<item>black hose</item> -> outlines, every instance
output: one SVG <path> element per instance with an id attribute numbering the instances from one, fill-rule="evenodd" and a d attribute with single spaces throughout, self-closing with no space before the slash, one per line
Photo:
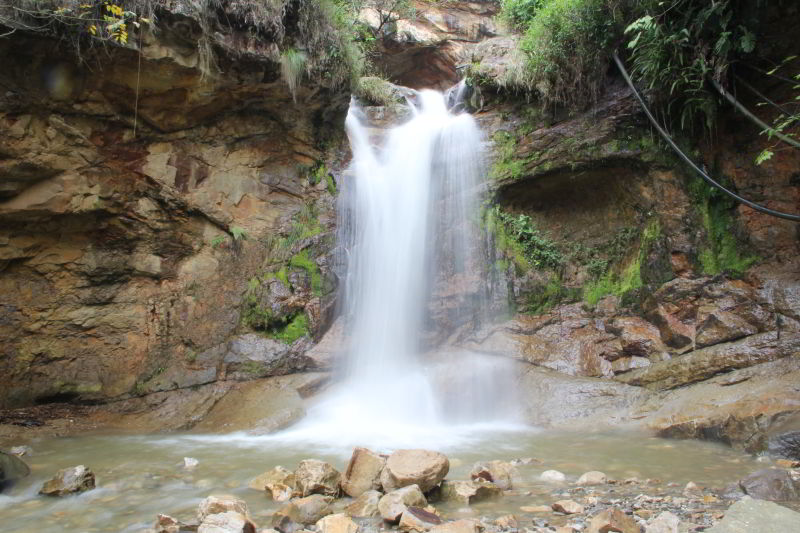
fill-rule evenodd
<path id="1" fill-rule="evenodd" d="M 646 103 L 634 85 L 630 77 L 617 53 L 615 51 L 612 56 L 618 68 L 650 121 L 656 129 L 667 142 L 683 160 L 701 176 L 707 183 L 720 190 L 732 198 L 760 212 L 776 217 L 796 222 L 800 222 L 800 215 L 785 213 L 768 208 L 744 198 L 726 188 L 718 183 L 692 161 L 678 146 L 658 122 L 649 109 Z"/>

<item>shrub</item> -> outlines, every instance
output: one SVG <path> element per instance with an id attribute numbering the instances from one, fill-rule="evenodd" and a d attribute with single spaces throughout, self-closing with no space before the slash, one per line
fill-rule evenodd
<path id="1" fill-rule="evenodd" d="M 523 31 L 533 19 L 537 11 L 545 2 L 545 0 L 502 0 L 501 3 L 500 19 L 507 23 L 511 28 L 519 31 Z"/>

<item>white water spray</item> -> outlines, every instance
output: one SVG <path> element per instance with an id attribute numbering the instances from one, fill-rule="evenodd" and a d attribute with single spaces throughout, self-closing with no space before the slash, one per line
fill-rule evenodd
<path id="1" fill-rule="evenodd" d="M 424 90 L 413 97 L 411 119 L 389 131 L 381 147 L 374 146 L 360 108 L 352 104 L 346 123 L 353 153 L 351 171 L 341 185 L 339 213 L 339 245 L 345 257 L 343 317 L 349 343 L 344 382 L 310 413 L 308 419 L 288 433 L 340 444 L 358 443 L 381 447 L 441 445 L 454 441 L 465 424 L 496 424 L 498 401 L 509 390 L 508 375 L 501 384 L 493 382 L 505 365 L 499 360 L 474 362 L 475 354 L 449 352 L 435 357 L 422 352 L 430 342 L 424 325 L 434 324 L 438 341 L 480 316 L 483 268 L 477 217 L 480 186 L 484 176 L 482 135 L 471 115 L 449 113 L 442 93 Z"/>

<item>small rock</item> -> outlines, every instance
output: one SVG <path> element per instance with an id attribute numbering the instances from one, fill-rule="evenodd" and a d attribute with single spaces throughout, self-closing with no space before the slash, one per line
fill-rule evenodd
<path id="1" fill-rule="evenodd" d="M 159 514 L 157 517 L 156 523 L 154 527 L 155 533 L 179 533 L 182 525 L 179 521 L 172 517 L 167 515 Z"/>
<path id="2" fill-rule="evenodd" d="M 379 490 L 381 487 L 380 477 L 386 463 L 386 458 L 365 448 L 355 448 L 341 481 L 341 487 L 344 492 L 351 497 L 356 498 L 365 492 L 371 490 Z"/>
<path id="3" fill-rule="evenodd" d="M 641 529 L 636 520 L 626 514 L 618 508 L 614 507 L 603 511 L 593 516 L 589 522 L 588 533 L 606 533 L 610 532 L 627 533 L 641 533 Z"/>
<path id="4" fill-rule="evenodd" d="M 516 516 L 510 514 L 508 515 L 501 516 L 494 520 L 494 524 L 499 527 L 505 529 L 518 529 L 519 525 L 519 521 Z"/>
<path id="5" fill-rule="evenodd" d="M 514 459 L 511 462 L 512 465 L 517 466 L 521 466 L 533 464 L 541 464 L 542 461 L 538 459 L 530 457 Z"/>
<path id="6" fill-rule="evenodd" d="M 276 483 L 286 485 L 294 488 L 295 482 L 294 474 L 287 469 L 281 466 L 277 466 L 272 469 L 262 474 L 250 481 L 248 487 L 255 490 L 262 491 L 266 490 L 268 485 Z"/>
<path id="7" fill-rule="evenodd" d="M 606 484 L 608 480 L 607 476 L 603 472 L 597 471 L 589 471 L 580 476 L 577 482 L 577 485 L 582 486 L 586 486 L 601 485 Z"/>
<path id="8" fill-rule="evenodd" d="M 9 454 L 19 457 L 33 454 L 33 450 L 30 446 L 24 445 L 19 446 L 15 446 L 9 449 Z"/>
<path id="9" fill-rule="evenodd" d="M 279 483 L 271 483 L 266 486 L 266 492 L 274 501 L 281 502 L 285 502 L 290 500 L 294 494 L 294 490 L 290 486 Z"/>
<path id="10" fill-rule="evenodd" d="M 566 476 L 562 472 L 555 470 L 547 470 L 540 475 L 540 480 L 553 483 L 561 483 L 566 480 Z"/>
<path id="11" fill-rule="evenodd" d="M 363 493 L 344 509 L 345 514 L 352 517 L 361 518 L 366 518 L 379 516 L 378 503 L 383 494 L 375 490 L 371 490 Z"/>
<path id="12" fill-rule="evenodd" d="M 490 482 L 464 481 L 443 481 L 441 488 L 441 499 L 445 501 L 457 501 L 467 505 L 480 501 L 492 498 L 501 497 L 504 491 Z"/>
<path id="13" fill-rule="evenodd" d="M 584 507 L 580 504 L 572 500 L 559 500 L 552 504 L 552 508 L 554 511 L 559 512 L 566 514 L 578 514 L 584 512 Z"/>
<path id="14" fill-rule="evenodd" d="M 455 521 L 443 523 L 443 524 L 433 527 L 430 531 L 430 533 L 479 533 L 479 523 L 474 520 L 463 519 Z"/>
<path id="15" fill-rule="evenodd" d="M 699 486 L 693 482 L 688 482 L 683 491 L 684 496 L 694 496 L 698 495 L 702 492 Z"/>
<path id="16" fill-rule="evenodd" d="M 83 492 L 95 488 L 95 476 L 88 468 L 82 465 L 60 470 L 55 476 L 44 484 L 40 490 L 39 494 L 50 496 L 62 496 L 67 494 Z"/>
<path id="17" fill-rule="evenodd" d="M 379 513 L 385 521 L 396 523 L 399 519 L 408 506 L 423 507 L 427 505 L 425 497 L 420 489 L 417 485 L 410 485 L 385 494 L 379 501 L 378 506 Z"/>
<path id="18" fill-rule="evenodd" d="M 317 523 L 320 519 L 332 513 L 330 505 L 332 499 L 318 494 L 314 494 L 306 497 L 296 499 L 277 511 L 273 516 L 273 526 L 281 526 L 276 528 L 285 531 L 287 522 L 282 517 L 288 518 L 290 522 L 305 525 L 309 525 Z"/>
<path id="19" fill-rule="evenodd" d="M 201 523 L 197 529 L 197 533 L 256 533 L 256 526 L 243 514 L 233 511 L 218 513 L 208 515 Z"/>
<path id="20" fill-rule="evenodd" d="M 389 492 L 396 489 L 416 484 L 422 492 L 427 492 L 440 483 L 449 471 L 449 462 L 446 456 L 437 452 L 426 450 L 414 449 L 410 450 L 398 450 L 390 455 L 382 472 L 380 478 L 384 491 Z"/>
<path id="21" fill-rule="evenodd" d="M 664 511 L 654 518 L 649 520 L 645 528 L 645 533 L 678 533 L 680 520 L 676 515 L 668 511 Z"/>
<path id="22" fill-rule="evenodd" d="M 491 482 L 502 490 L 508 490 L 512 488 L 512 478 L 516 474 L 516 470 L 512 464 L 508 462 L 495 460 L 487 462 L 480 462 L 475 464 L 470 474 L 470 479 L 475 480 L 480 479 Z"/>
<path id="23" fill-rule="evenodd" d="M 349 517 L 343 514 L 331 514 L 320 519 L 316 524 L 317 532 L 320 533 L 357 533 L 359 530 L 359 526 Z"/>
<path id="24" fill-rule="evenodd" d="M 183 460 L 183 468 L 190 470 L 196 467 L 199 463 L 197 459 L 189 457 L 184 457 Z"/>
<path id="25" fill-rule="evenodd" d="M 294 473 L 295 479 L 295 488 L 303 497 L 313 494 L 321 494 L 331 496 L 338 496 L 341 475 L 333 466 L 326 462 L 313 459 L 300 461 L 298 468 Z"/>
<path id="26" fill-rule="evenodd" d="M 199 504 L 198 511 L 198 521 L 202 523 L 207 516 L 232 511 L 248 517 L 248 510 L 246 502 L 231 495 L 210 495 Z"/>
<path id="27" fill-rule="evenodd" d="M 643 519 L 647 520 L 651 518 L 653 514 L 652 510 L 646 509 L 638 509 L 633 513 L 637 516 Z"/>
<path id="28" fill-rule="evenodd" d="M 401 515 L 398 528 L 404 531 L 411 531 L 422 532 L 430 530 L 433 527 L 442 523 L 441 518 L 435 514 L 419 507 L 409 506 Z"/>

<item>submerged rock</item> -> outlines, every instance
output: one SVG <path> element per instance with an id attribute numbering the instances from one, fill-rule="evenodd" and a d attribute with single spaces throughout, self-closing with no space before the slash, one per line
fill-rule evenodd
<path id="1" fill-rule="evenodd" d="M 482 479 L 491 482 L 500 489 L 507 490 L 511 489 L 513 485 L 512 480 L 516 473 L 516 469 L 511 463 L 503 461 L 493 460 L 494 461 L 475 463 L 469 477 L 473 480 Z"/>
<path id="2" fill-rule="evenodd" d="M 746 496 L 741 500 L 735 503 L 729 508 L 721 521 L 706 531 L 708 533 L 771 533 L 784 532 L 788 533 L 800 531 L 800 513 L 791 510 L 775 503 L 754 499 Z"/>
<path id="3" fill-rule="evenodd" d="M 354 449 L 353 453 L 346 469 L 342 476 L 341 485 L 343 492 L 352 497 L 356 498 L 365 492 L 371 490 L 379 490 L 381 487 L 380 477 L 386 463 L 386 458 L 367 449 L 358 447 Z"/>
<path id="4" fill-rule="evenodd" d="M 427 501 L 420 488 L 416 485 L 409 485 L 386 494 L 379 500 L 378 507 L 379 512 L 383 519 L 389 522 L 397 522 L 405 511 L 409 506 L 422 507 L 427 506 Z"/>
<path id="5" fill-rule="evenodd" d="M 303 496 L 307 496 L 311 494 L 321 494 L 331 496 L 337 496 L 339 492 L 339 488 L 341 475 L 333 466 L 326 462 L 313 459 L 308 459 L 300 462 L 298 467 L 294 474 L 295 480 L 295 489 Z"/>
<path id="6" fill-rule="evenodd" d="M 62 496 L 67 494 L 83 492 L 95 488 L 95 476 L 93 472 L 83 465 L 60 470 L 53 478 L 45 483 L 40 490 L 39 494 L 50 496 Z"/>
<path id="7" fill-rule="evenodd" d="M 555 470 L 548 470 L 543 472 L 540 476 L 540 480 L 553 483 L 560 483 L 566 481 L 566 476 L 562 472 Z"/>
<path id="8" fill-rule="evenodd" d="M 487 481 L 482 482 L 478 481 L 443 481 L 441 488 L 441 498 L 445 501 L 456 501 L 467 505 L 484 500 L 503 496 L 503 489 Z"/>
<path id="9" fill-rule="evenodd" d="M 344 509 L 344 513 L 352 517 L 362 518 L 366 518 L 379 516 L 378 504 L 383 494 L 378 491 L 374 490 L 370 490 L 363 493 L 359 496 L 349 505 Z"/>
<path id="10" fill-rule="evenodd" d="M 581 486 L 603 485 L 607 483 L 608 479 L 605 473 L 597 471 L 589 471 L 580 476 L 576 483 Z"/>
<path id="11" fill-rule="evenodd" d="M 197 530 L 197 533 L 256 533 L 256 526 L 243 514 L 233 511 L 227 511 L 225 512 L 208 515 L 201 523 Z"/>
<path id="12" fill-rule="evenodd" d="M 449 462 L 447 457 L 441 453 L 427 450 L 414 449 L 410 450 L 398 450 L 390 455 L 381 474 L 381 483 L 385 491 L 389 492 L 396 489 L 416 484 L 421 492 L 427 492 L 440 483 L 449 471 Z"/>

